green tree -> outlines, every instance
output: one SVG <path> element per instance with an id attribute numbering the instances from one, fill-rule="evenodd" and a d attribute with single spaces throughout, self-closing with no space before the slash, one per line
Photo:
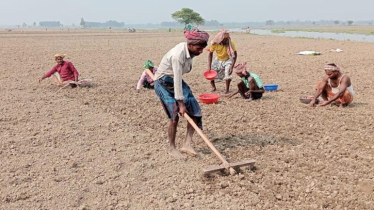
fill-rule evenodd
<path id="1" fill-rule="evenodd" d="M 80 26 L 84 28 L 85 28 L 85 24 L 86 24 L 82 16 L 80 23 Z"/>
<path id="2" fill-rule="evenodd" d="M 27 26 L 26 22 L 25 24 L 24 22 L 22 25 L 23 28 L 26 28 Z"/>
<path id="3" fill-rule="evenodd" d="M 205 22 L 205 20 L 201 17 L 199 13 L 194 12 L 192 9 L 187 8 L 183 8 L 179 11 L 177 11 L 172 14 L 171 13 L 172 18 L 178 22 L 186 25 L 189 24 L 203 25 Z"/>
<path id="4" fill-rule="evenodd" d="M 346 22 L 349 24 L 347 25 L 352 25 L 354 23 L 352 22 L 354 21 L 350 20 Z"/>
<path id="5" fill-rule="evenodd" d="M 334 24 L 338 25 L 340 22 L 337 20 L 333 21 L 334 23 Z"/>
<path id="6" fill-rule="evenodd" d="M 35 23 L 34 21 L 33 26 L 36 27 L 36 22 Z"/>

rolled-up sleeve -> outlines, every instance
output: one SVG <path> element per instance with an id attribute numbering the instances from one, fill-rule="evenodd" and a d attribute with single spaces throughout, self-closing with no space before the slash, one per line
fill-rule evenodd
<path id="1" fill-rule="evenodd" d="M 138 81 L 136 89 L 139 90 L 141 87 L 144 81 L 146 76 L 146 72 L 144 70 L 139 80 Z"/>
<path id="2" fill-rule="evenodd" d="M 235 44 L 233 41 L 231 41 L 232 47 L 234 51 L 237 51 Z"/>
<path id="3" fill-rule="evenodd" d="M 75 78 L 76 76 L 76 79 L 79 75 L 78 71 L 76 69 L 72 63 L 70 62 L 69 61 L 69 66 L 74 75 Z"/>
<path id="4" fill-rule="evenodd" d="M 54 66 L 51 70 L 46 73 L 45 74 L 46 77 L 49 77 L 56 72 L 57 72 L 57 66 Z"/>
<path id="5" fill-rule="evenodd" d="M 213 44 L 211 45 L 209 50 L 211 51 L 209 52 L 214 52 L 216 50 L 216 46 L 217 45 Z"/>
<path id="6" fill-rule="evenodd" d="M 171 60 L 173 72 L 174 74 L 174 90 L 175 94 L 174 98 L 177 100 L 182 100 L 184 99 L 182 85 L 182 74 L 183 66 L 178 57 L 174 57 L 174 55 Z"/>

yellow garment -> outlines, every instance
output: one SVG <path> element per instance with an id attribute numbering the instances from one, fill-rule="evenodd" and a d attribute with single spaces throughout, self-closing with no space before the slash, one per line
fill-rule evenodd
<path id="1" fill-rule="evenodd" d="M 227 52 L 227 46 L 218 44 L 212 44 L 210 47 L 210 52 L 212 52 L 216 51 L 217 55 L 217 57 L 220 61 L 224 61 L 230 58 L 229 57 L 229 56 Z M 237 51 L 235 45 L 233 41 L 231 41 L 232 47 L 234 51 Z"/>
<path id="2" fill-rule="evenodd" d="M 64 58 L 66 55 L 67 54 L 62 54 L 58 53 L 54 55 L 55 58 L 60 57 Z"/>

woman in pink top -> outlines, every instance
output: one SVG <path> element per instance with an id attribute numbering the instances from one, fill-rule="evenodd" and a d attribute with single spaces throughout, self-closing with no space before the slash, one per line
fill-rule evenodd
<path id="1" fill-rule="evenodd" d="M 71 83 L 72 82 L 76 82 L 70 85 L 75 88 L 77 85 L 79 73 L 78 72 L 75 68 L 71 62 L 63 60 L 65 56 L 64 54 L 57 54 L 54 56 L 57 64 L 49 71 L 42 76 L 39 80 L 40 83 L 43 79 L 44 79 L 49 77 L 53 75 L 54 80 L 59 86 L 63 86 L 67 82 Z"/>
<path id="2" fill-rule="evenodd" d="M 138 81 L 136 89 L 136 92 L 139 93 L 141 86 L 148 89 L 154 89 L 154 75 L 157 70 L 157 69 L 156 65 L 155 67 L 152 61 L 148 60 L 143 65 L 145 69 L 142 74 L 139 80 Z"/>

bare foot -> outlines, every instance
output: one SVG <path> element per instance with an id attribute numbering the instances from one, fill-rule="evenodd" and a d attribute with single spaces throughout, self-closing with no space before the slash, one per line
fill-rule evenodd
<path id="1" fill-rule="evenodd" d="M 211 92 L 215 92 L 216 90 L 216 88 L 212 88 L 211 91 Z"/>
<path id="2" fill-rule="evenodd" d="M 194 156 L 198 155 L 197 154 L 194 149 L 190 146 L 185 145 L 179 150 L 182 152 L 184 152 L 190 155 Z"/>
<path id="3" fill-rule="evenodd" d="M 340 104 L 339 103 L 333 102 L 329 105 L 332 106 L 338 106 L 339 108 Z"/>
<path id="4" fill-rule="evenodd" d="M 251 98 L 246 99 L 247 102 L 250 102 L 254 100 Z"/>
<path id="5" fill-rule="evenodd" d="M 224 97 L 229 97 L 233 94 L 223 94 Z"/>
<path id="6" fill-rule="evenodd" d="M 170 148 L 169 151 L 169 155 L 170 155 L 179 159 L 183 159 L 184 157 L 184 155 L 180 153 L 177 149 L 173 148 Z"/>
<path id="7" fill-rule="evenodd" d="M 339 108 L 342 108 L 340 109 L 347 107 L 347 104 L 341 104 L 340 103 Z"/>

